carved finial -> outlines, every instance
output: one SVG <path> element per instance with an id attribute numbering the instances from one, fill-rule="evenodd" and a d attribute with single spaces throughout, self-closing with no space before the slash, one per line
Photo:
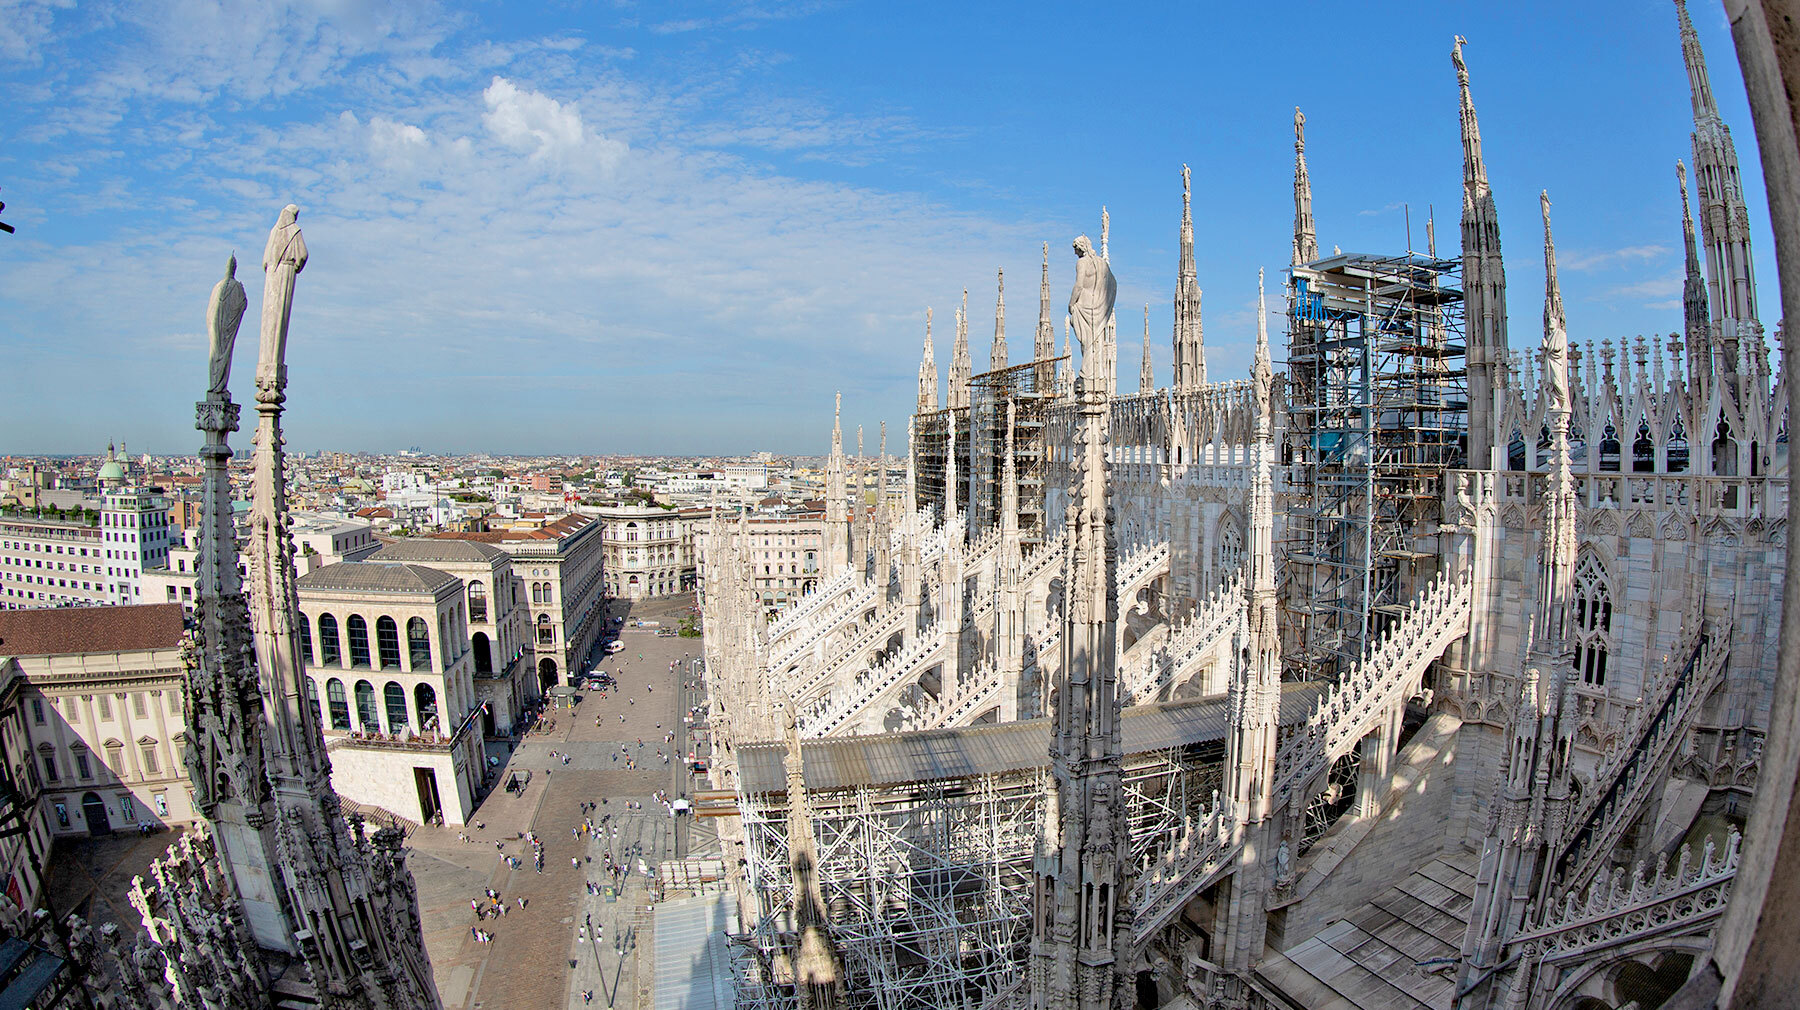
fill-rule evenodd
<path id="1" fill-rule="evenodd" d="M 1110 219 L 1106 206 L 1102 207 L 1102 237 L 1100 253 L 1102 259 L 1110 262 L 1109 249 Z"/>

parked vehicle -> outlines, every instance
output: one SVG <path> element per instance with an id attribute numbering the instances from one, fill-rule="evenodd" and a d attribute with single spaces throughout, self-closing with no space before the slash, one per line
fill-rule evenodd
<path id="1" fill-rule="evenodd" d="M 616 639 L 606 645 L 605 650 L 607 654 L 616 654 L 625 650 L 625 644 L 621 641 Z"/>

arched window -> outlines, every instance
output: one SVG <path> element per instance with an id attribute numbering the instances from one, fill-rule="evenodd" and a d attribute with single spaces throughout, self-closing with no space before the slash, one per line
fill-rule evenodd
<path id="1" fill-rule="evenodd" d="M 421 618 L 413 617 L 408 622 L 409 669 L 421 671 L 429 669 L 431 662 L 428 624 Z"/>
<path id="2" fill-rule="evenodd" d="M 420 683 L 415 688 L 415 706 L 421 732 L 431 732 L 438 730 L 438 716 L 436 692 L 430 684 Z"/>
<path id="3" fill-rule="evenodd" d="M 1738 474 L 1737 455 L 1737 447 L 1732 438 L 1732 433 L 1729 425 L 1722 418 L 1716 427 L 1712 448 L 1713 465 L 1715 476 L 1734 476 Z"/>
<path id="4" fill-rule="evenodd" d="M 1613 605 L 1606 573 L 1595 555 L 1587 552 L 1579 561 L 1575 575 L 1575 664 L 1585 685 L 1604 686 L 1608 658 Z"/>
<path id="5" fill-rule="evenodd" d="M 367 680 L 358 680 L 354 686 L 354 690 L 359 728 L 364 731 L 380 732 L 381 727 L 375 692 L 372 684 Z"/>
<path id="6" fill-rule="evenodd" d="M 360 615 L 352 614 L 346 621 L 350 665 L 354 667 L 370 667 L 370 652 L 366 620 Z"/>
<path id="7" fill-rule="evenodd" d="M 397 624 L 392 617 L 384 615 L 378 618 L 376 626 L 381 669 L 399 668 L 401 664 Z"/>
<path id="8" fill-rule="evenodd" d="M 542 602 L 542 593 L 541 584 L 535 582 L 531 584 L 531 603 L 538 604 Z"/>
<path id="9" fill-rule="evenodd" d="M 538 644 L 542 646 L 549 646 L 554 644 L 554 631 L 547 614 L 538 616 L 537 627 Z"/>
<path id="10" fill-rule="evenodd" d="M 399 683 L 391 681 L 384 686 L 384 695 L 389 733 L 403 733 L 408 727 L 406 690 Z"/>
<path id="11" fill-rule="evenodd" d="M 340 646 L 338 622 L 334 615 L 327 613 L 319 616 L 320 654 L 320 664 L 327 666 L 337 666 L 340 662 Z"/>
<path id="12" fill-rule="evenodd" d="M 332 678 L 327 683 L 327 699 L 329 707 L 330 723 L 332 729 L 346 731 L 351 728 L 350 715 L 344 685 L 340 679 Z"/>
<path id="13" fill-rule="evenodd" d="M 474 654 L 475 672 L 481 674 L 492 672 L 492 659 L 490 647 L 490 640 L 484 632 L 476 632 L 472 637 L 472 645 Z"/>
<path id="14" fill-rule="evenodd" d="M 542 602 L 546 605 L 554 603 L 553 584 L 547 582 L 542 584 L 542 592 L 543 590 Z"/>
<path id="15" fill-rule="evenodd" d="M 306 693 L 310 704 L 318 720 L 318 725 L 324 726 L 326 717 L 318 693 L 317 685 L 312 677 L 304 678 Z"/>
<path id="16" fill-rule="evenodd" d="M 311 631 L 311 620 L 302 612 L 298 625 L 303 661 L 310 666 L 314 663 L 313 638 Z"/>
<path id="17" fill-rule="evenodd" d="M 1603 436 L 1600 442 L 1599 467 L 1600 471 L 1619 471 L 1621 447 L 1617 429 L 1609 423 L 1604 427 Z"/>
<path id="18" fill-rule="evenodd" d="M 1691 450 L 1683 424 L 1677 419 L 1672 426 L 1669 437 L 1667 451 L 1667 469 L 1669 473 L 1683 473 L 1689 469 Z"/>
<path id="19" fill-rule="evenodd" d="M 1225 574 L 1234 571 L 1242 565 L 1244 556 L 1243 536 L 1235 524 L 1228 522 L 1222 526 L 1220 539 L 1219 554 L 1220 573 Z"/>
<path id="20" fill-rule="evenodd" d="M 471 580 L 468 585 L 468 595 L 469 615 L 470 621 L 487 621 L 487 593 L 486 588 L 480 580 Z"/>
<path id="21" fill-rule="evenodd" d="M 1641 419 L 1633 445 L 1633 472 L 1655 472 L 1655 445 L 1647 421 Z"/>

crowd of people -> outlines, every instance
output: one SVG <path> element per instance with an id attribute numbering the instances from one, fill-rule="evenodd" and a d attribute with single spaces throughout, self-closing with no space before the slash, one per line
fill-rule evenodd
<path id="1" fill-rule="evenodd" d="M 579 803 L 580 819 L 568 825 L 574 850 L 569 856 L 571 871 L 582 876 L 587 898 L 613 900 L 624 892 L 626 883 L 634 874 L 647 879 L 655 876 L 654 856 L 641 842 L 621 839 L 622 820 L 640 815 L 646 804 L 636 799 L 602 796 Z M 492 840 L 499 859 L 507 871 L 520 871 L 528 857 L 536 874 L 546 873 L 546 841 L 531 828 L 495 840 L 481 820 L 458 834 L 458 840 L 466 845 Z M 471 900 L 470 941 L 485 945 L 495 943 L 495 931 L 504 931 L 494 920 L 506 919 L 512 910 L 524 913 L 530 900 L 517 894 L 509 900 L 491 885 Z M 637 738 L 612 751 L 611 765 L 615 770 L 638 771 L 647 757 L 667 767 L 678 755 L 675 750 L 676 731 L 655 723 L 662 736 L 660 743 Z M 533 703 L 510 728 L 518 746 L 528 737 L 557 733 L 556 707 Z M 602 943 L 606 925 L 589 920 L 578 921 L 576 943 Z M 637 702 L 625 692 L 627 657 L 623 654 L 610 689 L 632 708 Z M 700 680 L 681 676 L 689 656 L 668 664 L 676 682 L 697 691 Z M 661 788 L 650 797 L 668 815 L 674 814 L 674 795 Z M 549 765 L 570 766 L 573 755 L 561 747 L 547 751 Z M 700 720 L 705 707 L 696 704 L 681 714 L 685 725 Z M 593 989 L 576 989 L 584 1005 L 593 1002 Z M 623 953 L 628 933 L 614 936 L 614 947 Z M 527 913 L 524 921 L 538 931 L 545 925 Z M 653 699 L 654 684 L 642 683 L 647 702 Z M 605 725 L 605 712 L 596 712 L 595 729 Z M 607 701 L 607 691 L 589 694 L 596 701 Z M 621 726 L 628 722 L 627 712 L 619 712 Z M 594 757 L 586 755 L 591 770 Z"/>

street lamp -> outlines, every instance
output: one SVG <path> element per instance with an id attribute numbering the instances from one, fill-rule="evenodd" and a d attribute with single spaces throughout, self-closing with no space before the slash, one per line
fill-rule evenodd
<path id="1" fill-rule="evenodd" d="M 606 988 L 603 970 L 600 959 L 598 935 L 595 933 L 590 912 L 585 915 L 588 936 L 593 949 L 593 955 L 602 990 Z"/>

